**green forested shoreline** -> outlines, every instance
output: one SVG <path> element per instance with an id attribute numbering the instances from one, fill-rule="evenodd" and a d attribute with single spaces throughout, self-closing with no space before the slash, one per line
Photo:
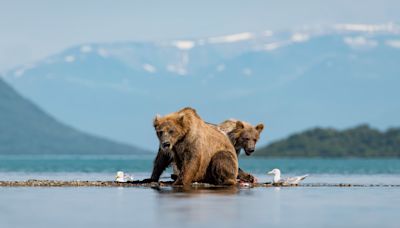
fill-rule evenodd
<path id="1" fill-rule="evenodd" d="M 385 131 L 380 131 L 367 125 L 360 125 L 356 127 L 344 130 L 338 130 L 331 128 L 316 128 L 292 135 L 284 139 L 273 142 L 266 146 L 261 148 L 253 154 L 257 156 L 286 157 L 400 157 L 400 128 L 391 128 Z"/>

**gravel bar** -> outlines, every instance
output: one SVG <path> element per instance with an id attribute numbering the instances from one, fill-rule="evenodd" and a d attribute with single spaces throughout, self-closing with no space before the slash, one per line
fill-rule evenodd
<path id="1" fill-rule="evenodd" d="M 149 188 L 153 187 L 172 186 L 172 181 L 162 182 L 156 182 L 148 183 L 141 181 L 132 181 L 125 183 L 120 183 L 112 181 L 70 181 L 48 180 L 29 180 L 25 181 L 0 181 L 0 187 L 149 187 Z M 307 183 L 307 184 L 284 186 L 281 187 L 400 187 L 400 184 L 356 184 L 340 183 L 336 184 L 328 183 Z M 280 185 L 275 185 L 271 183 L 243 184 L 238 184 L 239 187 L 251 188 L 254 187 L 275 187 Z M 205 183 L 193 183 L 191 187 L 198 188 L 204 188 L 227 187 L 225 186 L 218 186 L 212 185 Z"/>

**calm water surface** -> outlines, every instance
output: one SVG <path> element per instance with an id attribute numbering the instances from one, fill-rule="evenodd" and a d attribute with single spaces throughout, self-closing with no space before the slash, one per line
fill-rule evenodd
<path id="1" fill-rule="evenodd" d="M 161 189 L 141 188 L 0 188 L 0 228 L 25 227 L 114 227 L 118 226 L 131 227 L 203 227 L 207 226 L 232 227 L 295 227 L 399 227 L 398 214 L 400 210 L 400 187 L 354 187 L 350 188 L 326 187 L 254 188 L 196 189 L 186 192 L 167 187 Z M 49 179 L 111 180 L 117 170 L 123 170 L 132 174 L 138 179 L 149 176 L 153 157 L 119 156 L 43 156 L 39 157 L 25 156 L 0 156 L 0 180 Z M 306 179 L 306 183 L 367 183 L 400 184 L 400 160 L 395 159 L 267 159 L 241 159 L 241 167 L 254 173 L 260 181 L 268 181 L 272 178 L 265 175 L 265 171 L 275 168 L 280 168 L 284 174 L 289 175 L 309 173 L 310 177 Z M 164 178 L 169 178 L 167 173 Z"/>
<path id="2" fill-rule="evenodd" d="M 247 189 L 199 190 L 185 193 L 181 192 L 176 192 L 169 188 L 158 190 L 139 188 L 0 188 L 0 227 L 117 227 L 203 227 L 207 226 L 232 227 L 264 227 L 268 226 L 293 227 L 399 227 L 398 214 L 400 210 L 400 191 L 396 188 L 297 188 L 263 188 Z"/>

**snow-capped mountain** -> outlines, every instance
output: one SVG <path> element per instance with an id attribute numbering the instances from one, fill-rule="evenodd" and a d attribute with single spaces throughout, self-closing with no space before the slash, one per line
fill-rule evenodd
<path id="1" fill-rule="evenodd" d="M 400 26 L 391 23 L 380 25 L 346 24 L 320 28 L 304 28 L 293 31 L 263 31 L 255 33 L 247 32 L 215 37 L 154 42 L 93 43 L 76 46 L 41 61 L 16 68 L 6 73 L 4 78 L 21 93 L 61 120 L 79 129 L 149 148 L 157 148 L 156 138 L 152 128 L 152 118 L 157 113 L 164 114 L 186 106 L 193 106 L 205 120 L 212 122 L 219 122 L 232 117 L 249 121 L 253 123 L 264 122 L 266 127 L 261 144 L 293 132 L 317 125 L 340 127 L 346 127 L 365 122 L 382 128 L 400 124 L 400 105 L 398 101 L 400 80 Z"/>

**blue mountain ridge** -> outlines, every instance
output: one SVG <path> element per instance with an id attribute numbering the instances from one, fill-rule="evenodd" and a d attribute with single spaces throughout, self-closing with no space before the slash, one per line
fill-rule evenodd
<path id="1" fill-rule="evenodd" d="M 29 155 L 46 154 L 64 154 L 62 155 L 80 154 L 142 154 L 147 151 L 122 143 L 118 143 L 104 138 L 87 134 L 65 125 L 49 115 L 28 100 L 22 97 L 1 79 L 0 81 L 0 154 L 16 155 L 25 154 Z"/>
<path id="2" fill-rule="evenodd" d="M 76 46 L 34 64 L 17 68 L 6 73 L 5 79 L 22 94 L 32 100 L 54 116 L 76 128 L 149 149 L 156 149 L 158 144 L 152 126 L 152 119 L 157 113 L 165 114 L 186 106 L 193 106 L 205 120 L 217 123 L 229 118 L 243 119 L 252 123 L 264 122 L 266 127 L 262 135 L 261 145 L 304 129 L 317 126 L 344 128 L 361 123 L 368 123 L 382 129 L 400 124 L 400 106 L 398 101 L 400 80 L 400 33 L 398 29 L 385 31 L 355 31 L 329 29 L 321 31 L 308 30 L 280 32 L 266 35 L 255 34 L 242 40 L 230 38 L 186 40 L 155 42 L 132 42 L 87 44 Z"/>

